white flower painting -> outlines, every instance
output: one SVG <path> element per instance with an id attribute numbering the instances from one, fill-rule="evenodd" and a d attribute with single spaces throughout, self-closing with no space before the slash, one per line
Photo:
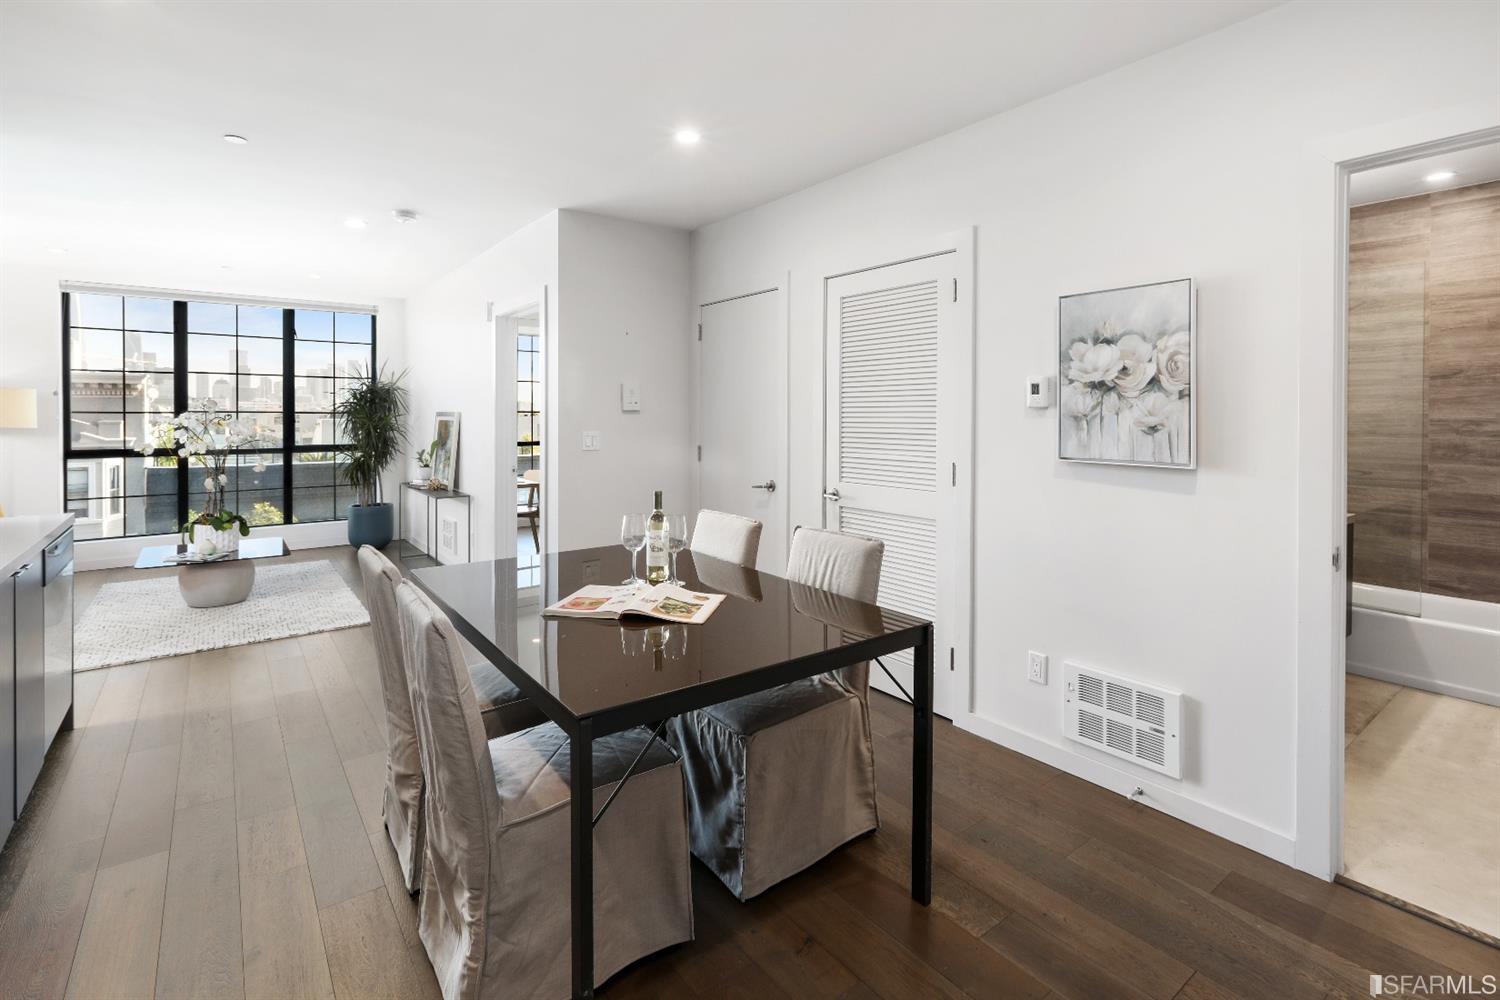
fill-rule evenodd
<path id="1" fill-rule="evenodd" d="M 1190 469 L 1196 466 L 1196 410 L 1193 385 L 1196 336 L 1192 280 L 1186 279 L 1061 297 L 1059 311 L 1060 370 L 1059 457 L 1068 460 L 1145 465 Z"/>

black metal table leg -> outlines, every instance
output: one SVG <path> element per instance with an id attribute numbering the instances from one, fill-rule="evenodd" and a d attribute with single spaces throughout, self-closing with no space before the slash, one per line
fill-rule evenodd
<path id="1" fill-rule="evenodd" d="M 593 832 L 592 722 L 586 719 L 580 721 L 571 737 L 571 862 L 572 994 L 574 998 L 590 998 L 594 996 L 593 883 Z"/>
<path id="2" fill-rule="evenodd" d="M 932 625 L 924 628 L 922 641 L 915 647 L 913 661 L 913 705 L 914 727 L 912 795 L 912 899 L 924 905 L 930 904 L 932 880 L 933 680 L 934 653 Z"/>

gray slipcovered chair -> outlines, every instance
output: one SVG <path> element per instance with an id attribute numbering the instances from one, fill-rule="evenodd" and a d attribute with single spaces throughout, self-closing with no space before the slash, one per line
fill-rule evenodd
<path id="1" fill-rule="evenodd" d="M 690 549 L 696 555 L 704 555 L 741 566 L 754 567 L 756 560 L 762 528 L 761 522 L 741 516 L 704 508 L 699 514 L 694 527 Z"/>
<path id="2" fill-rule="evenodd" d="M 868 664 L 862 664 L 681 715 L 669 723 L 670 737 L 681 753 L 687 783 L 693 852 L 742 901 L 810 866 L 841 845 L 877 827 L 874 758 L 867 703 Z M 798 528 L 793 536 L 787 574 L 807 599 L 811 587 L 873 604 L 878 591 L 883 542 L 824 530 Z"/>
<path id="3" fill-rule="evenodd" d="M 428 781 L 424 803 L 427 854 L 418 908 L 418 931 L 445 1000 L 568 996 L 570 992 L 571 924 L 568 889 L 570 874 L 570 740 L 552 723 L 487 740 L 457 634 L 448 618 L 412 584 L 402 582 L 396 594 L 404 650 L 409 664 L 415 725 Z M 595 986 L 641 957 L 693 938 L 693 927 L 687 823 L 681 769 L 673 752 L 642 729 L 635 729 L 594 742 L 592 807 L 596 812 L 644 746 L 643 759 L 594 830 Z"/>
<path id="4" fill-rule="evenodd" d="M 421 806 L 424 783 L 412 716 L 407 666 L 401 644 L 394 591 L 401 580 L 400 570 L 374 547 L 363 546 L 357 554 L 372 628 L 386 713 L 387 775 L 382 807 L 385 826 L 399 860 L 408 893 L 419 889 L 423 837 Z M 482 661 L 468 669 L 487 732 L 492 737 L 520 730 L 546 720 L 494 666 Z"/>

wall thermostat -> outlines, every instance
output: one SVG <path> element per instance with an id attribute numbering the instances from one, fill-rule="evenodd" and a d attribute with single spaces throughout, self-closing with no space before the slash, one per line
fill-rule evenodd
<path id="1" fill-rule="evenodd" d="M 1055 382 L 1055 376 L 1032 376 L 1027 379 L 1026 386 L 1026 404 L 1028 408 L 1036 408 L 1045 409 L 1050 407 L 1054 404 Z"/>

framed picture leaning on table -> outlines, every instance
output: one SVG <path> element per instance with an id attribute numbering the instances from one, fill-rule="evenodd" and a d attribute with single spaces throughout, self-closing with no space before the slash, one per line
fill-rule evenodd
<path id="1" fill-rule="evenodd" d="M 460 413 L 454 411 L 436 412 L 433 436 L 432 455 L 432 478 L 442 483 L 447 489 L 458 490 L 458 480 Z"/>

